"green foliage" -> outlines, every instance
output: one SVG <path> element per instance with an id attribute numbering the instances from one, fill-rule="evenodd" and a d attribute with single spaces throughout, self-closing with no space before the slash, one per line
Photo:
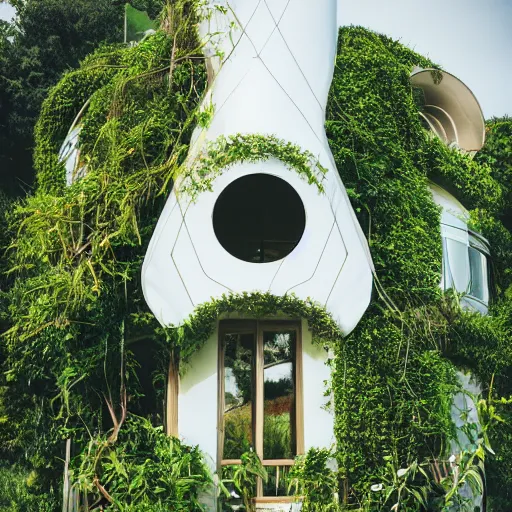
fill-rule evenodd
<path id="1" fill-rule="evenodd" d="M 212 143 L 207 144 L 203 154 L 199 155 L 192 164 L 184 166 L 182 178 L 178 185 L 181 191 L 189 194 L 194 201 L 200 192 L 211 191 L 213 181 L 232 165 L 242 162 L 260 162 L 272 158 L 280 160 L 291 170 L 296 171 L 299 175 L 318 188 L 319 192 L 324 192 L 322 182 L 323 176 L 327 171 L 313 154 L 291 143 L 279 139 L 271 135 L 266 136 L 258 134 L 244 135 L 238 134 L 227 137 L 222 136 Z"/>
<path id="2" fill-rule="evenodd" d="M 252 293 L 234 294 L 223 295 L 219 298 L 198 306 L 188 320 L 181 326 L 171 326 L 164 331 L 169 345 L 179 356 L 181 362 L 186 363 L 189 359 L 206 341 L 214 331 L 218 319 L 222 314 L 236 312 L 247 318 L 260 318 L 276 316 L 285 314 L 287 318 L 306 319 L 311 330 L 314 342 L 326 346 L 337 343 L 342 339 L 342 335 L 333 319 L 322 306 L 312 301 L 304 301 L 299 299 L 292 294 L 281 296 L 275 296 L 269 293 L 253 292 Z"/>
<path id="3" fill-rule="evenodd" d="M 379 314 L 366 317 L 337 354 L 338 363 L 333 379 L 338 447 L 338 459 L 342 476 L 357 490 L 362 490 L 367 484 L 367 478 L 384 463 L 386 456 L 393 456 L 401 466 L 408 465 L 414 460 L 441 453 L 446 449 L 447 440 L 456 435 L 450 416 L 452 398 L 458 386 L 453 366 L 432 347 L 422 346 L 418 330 L 406 325 L 398 326 L 388 317 L 381 318 Z"/>
<path id="4" fill-rule="evenodd" d="M 512 119 L 506 116 L 502 118 L 494 118 L 487 122 L 485 148 L 474 158 L 479 162 L 487 163 L 491 169 L 492 175 L 502 186 L 505 205 L 504 214 L 504 220 L 507 225 L 509 230 L 512 228 L 512 129 Z"/>
<path id="5" fill-rule="evenodd" d="M 91 440 L 75 461 L 75 469 L 72 474 L 75 485 L 82 495 L 87 495 L 90 503 L 104 497 L 118 511 L 157 511 L 170 510 L 187 512 L 204 510 L 199 501 L 199 492 L 207 490 L 212 483 L 209 471 L 198 448 L 186 446 L 177 439 L 167 436 L 161 427 L 153 427 L 149 421 L 131 415 L 120 431 L 118 438 L 114 440 L 106 434 L 102 434 Z"/>
<path id="6" fill-rule="evenodd" d="M 396 468 L 422 466 L 424 460 L 445 456 L 455 432 L 450 416 L 452 397 L 458 386 L 454 363 L 470 370 L 485 387 L 495 374 L 494 393 L 507 396 L 511 357 L 506 342 L 511 338 L 509 295 L 511 260 L 510 234 L 501 222 L 507 197 L 506 170 L 495 171 L 491 157 L 482 156 L 475 159 L 445 145 L 422 128 L 418 114 L 422 99 L 410 87 L 409 76 L 413 66 L 436 67 L 433 63 L 388 38 L 357 27 L 340 29 L 336 67 L 327 110 L 327 132 L 336 163 L 368 239 L 376 269 L 377 297 L 356 329 L 337 349 L 333 380 L 338 457 L 343 484 L 343 504 L 355 506 L 362 501 L 374 475 L 387 466 L 386 460 L 393 460 Z M 442 251 L 439 230 L 439 212 L 428 190 L 428 179 L 436 181 L 456 195 L 470 211 L 474 224 L 491 242 L 498 296 L 488 318 L 463 313 L 449 294 L 443 298 L 439 287 Z M 506 137 L 498 136 L 491 144 L 491 154 L 507 147 Z"/>
<path id="7" fill-rule="evenodd" d="M 78 448 L 87 445 L 90 432 L 105 432 L 116 417 L 111 411 L 144 409 L 143 402 L 156 403 L 154 388 L 149 390 L 154 400 L 146 400 L 140 384 L 141 369 L 131 345 L 141 339 L 153 350 L 155 375 L 143 375 L 143 380 L 159 382 L 165 379 L 168 351 L 158 350 L 157 324 L 144 302 L 140 282 L 140 267 L 149 240 L 172 183 L 172 177 L 185 157 L 197 110 L 205 85 L 205 71 L 200 46 L 190 35 L 196 19 L 188 14 L 186 2 L 178 2 L 168 14 L 171 18 L 166 31 L 159 32 L 134 48 L 104 47 L 83 61 L 80 70 L 69 72 L 49 95 L 37 127 L 38 190 L 11 210 L 8 221 L 13 236 L 6 260 L 11 285 L 3 305 L 8 309 L 8 330 L 2 341 L 2 371 L 0 385 L 1 448 L 3 457 L 24 461 L 48 487 L 61 488 L 64 439 L 71 438 Z M 84 114 L 81 142 L 87 165 L 87 175 L 69 187 L 65 187 L 64 173 L 55 156 L 71 122 L 88 98 L 90 102 Z M 143 412 L 162 422 L 161 406 Z M 169 59 L 174 43 L 177 62 Z"/>
<path id="8" fill-rule="evenodd" d="M 51 89 L 49 94 L 44 101 L 41 108 L 41 113 L 35 127 L 35 142 L 34 165 L 37 172 L 37 180 L 40 190 L 56 191 L 62 191 L 62 184 L 65 183 L 64 168 L 58 162 L 58 152 L 73 121 L 82 108 L 89 100 L 92 94 L 107 84 L 121 69 L 120 59 L 124 52 L 120 48 L 108 47 L 99 50 L 85 59 L 79 69 L 71 71 L 65 74 L 56 86 Z"/>
<path id="9" fill-rule="evenodd" d="M 297 457 L 294 465 L 289 475 L 290 480 L 289 485 L 289 490 L 293 490 L 294 495 L 303 496 L 302 505 L 303 512 L 337 512 L 339 508 L 336 497 L 338 490 L 338 478 L 336 472 L 329 467 L 334 455 L 330 450 L 311 448 L 306 455 Z"/>
<path id="10" fill-rule="evenodd" d="M 390 457 L 380 478 L 381 482 L 372 485 L 362 503 L 361 511 L 367 512 L 385 509 L 411 511 L 433 510 L 445 512 L 452 510 L 473 512 L 475 507 L 472 497 L 481 495 L 483 491 L 483 461 L 480 450 L 475 452 L 462 452 L 458 458 L 454 456 L 448 461 L 425 462 L 420 464 L 415 461 L 407 467 L 397 469 Z"/>
<path id="11" fill-rule="evenodd" d="M 46 493 L 41 493 L 40 486 L 33 472 L 29 473 L 22 468 L 17 466 L 0 466 L 0 512 L 33 512 L 37 510 L 39 512 L 52 512 L 59 505 L 54 494 L 50 492 Z"/>
<path id="12" fill-rule="evenodd" d="M 149 30 L 154 30 L 158 28 L 157 23 L 150 19 L 148 15 L 145 11 L 141 11 L 128 4 L 125 5 L 127 32 L 126 38 L 127 42 L 133 41 L 137 41 L 143 38 L 145 32 Z"/>
<path id="13" fill-rule="evenodd" d="M 246 512 L 252 512 L 256 509 L 251 499 L 256 495 L 256 487 L 257 481 L 260 477 L 265 483 L 268 479 L 268 474 L 255 451 L 250 450 L 241 455 L 241 464 L 223 467 L 223 478 L 220 483 L 221 490 L 224 494 L 225 498 L 229 499 L 233 495 L 228 491 L 228 486 L 233 485 L 235 490 L 242 499 Z"/>
<path id="14" fill-rule="evenodd" d="M 17 0 L 10 2 L 17 10 L 16 20 L 8 30 L 0 32 L 0 66 L 2 78 L 0 84 L 0 166 L 2 170 L 2 182 L 11 194 L 19 194 L 30 186 L 34 177 L 31 155 L 34 143 L 33 130 L 42 102 L 51 86 L 57 83 L 62 72 L 75 66 L 102 41 L 113 42 L 122 42 L 123 6 L 116 6 L 109 0 L 100 0 L 92 2 L 88 0 Z"/>

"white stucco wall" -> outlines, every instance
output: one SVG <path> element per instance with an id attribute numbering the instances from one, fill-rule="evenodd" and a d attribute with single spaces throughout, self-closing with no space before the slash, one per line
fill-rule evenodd
<path id="1" fill-rule="evenodd" d="M 229 31 L 220 44 L 225 59 L 219 67 L 205 104 L 215 110 L 208 128 L 198 127 L 194 134 L 187 162 L 191 166 L 206 151 L 208 144 L 223 136 L 242 134 L 273 135 L 310 152 L 328 170 L 322 182 L 326 193 L 319 193 L 317 187 L 300 178 L 297 172 L 275 159 L 250 164 L 237 162 L 212 181 L 212 191 L 201 192 L 194 203 L 178 178 L 158 222 L 146 255 L 142 271 L 142 283 L 145 300 L 162 325 L 179 325 L 201 304 L 224 293 L 262 291 L 278 295 L 292 292 L 303 300 L 314 299 L 330 312 L 342 331 L 347 334 L 357 325 L 371 298 L 373 265 L 366 240 L 358 223 L 330 151 L 324 127 L 327 97 L 333 74 L 337 43 L 336 0 L 317 2 L 305 0 L 262 2 L 258 0 L 235 0 L 230 2 L 226 15 L 217 13 L 203 32 Z M 306 214 L 306 227 L 303 237 L 293 251 L 281 260 L 269 263 L 252 263 L 236 259 L 221 246 L 215 235 L 212 218 L 215 201 L 226 187 L 240 176 L 257 173 L 271 174 L 288 182 L 301 198 Z M 226 5 L 218 1 L 206 3 L 213 9 L 213 4 Z"/>
<path id="2" fill-rule="evenodd" d="M 184 374 L 180 379 L 178 406 L 178 426 L 179 436 L 187 443 L 193 445 L 199 445 L 212 469 L 216 471 L 217 437 L 218 373 L 218 329 L 212 335 L 201 349 L 190 359 L 190 363 Z"/>
<path id="3" fill-rule="evenodd" d="M 303 357 L 303 370 L 304 380 L 303 384 L 304 406 L 304 429 L 305 451 L 313 447 L 324 447 L 328 448 L 335 443 L 334 432 L 334 414 L 332 407 L 326 408 L 325 406 L 330 399 L 324 395 L 326 388 L 326 384 L 331 378 L 331 369 L 326 363 L 329 355 L 324 348 L 317 345 L 313 345 L 311 332 L 307 326 L 307 321 L 303 320 L 302 327 Z"/>

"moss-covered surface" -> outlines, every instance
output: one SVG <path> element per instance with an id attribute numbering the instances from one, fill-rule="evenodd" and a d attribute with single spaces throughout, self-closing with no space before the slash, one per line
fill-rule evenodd
<path id="1" fill-rule="evenodd" d="M 4 337 L 0 401 L 0 444 L 4 458 L 21 460 L 59 494 L 64 440 L 72 436 L 76 452 L 90 444 L 110 458 L 91 468 L 86 451 L 76 460 L 74 476 L 95 496 L 107 500 L 103 491 L 116 488 L 116 500 L 129 495 L 107 479 L 121 479 L 129 461 L 116 466 L 115 457 L 129 447 L 135 455 L 145 435 L 160 446 L 161 439 L 147 422 L 124 423 L 126 409 L 162 424 L 162 407 L 147 408 L 143 393 L 154 395 L 161 405 L 169 354 L 185 362 L 210 334 L 220 314 L 237 310 L 252 318 L 280 313 L 307 318 L 318 342 L 335 348 L 333 386 L 341 499 L 347 507 L 380 510 L 370 497 L 370 486 L 386 480 L 389 470 L 446 457 L 454 431 L 449 408 L 457 386 L 456 367 L 468 369 L 476 375 L 506 423 L 489 435 L 497 456 L 487 459 L 489 494 L 497 510 L 508 510 L 511 478 L 512 410 L 498 398 L 510 396 L 511 334 L 512 237 L 503 223 L 511 209 L 509 120 L 489 124 L 488 145 L 474 161 L 430 137 L 421 126 L 409 76 L 412 66 L 435 66 L 398 43 L 358 27 L 341 29 L 336 69 L 327 110 L 327 132 L 336 162 L 370 245 L 376 269 L 376 296 L 360 324 L 344 341 L 330 317 L 320 306 L 290 297 L 253 294 L 222 297 L 201 306 L 183 326 L 162 330 L 145 304 L 140 285 L 140 269 L 147 246 L 176 174 L 182 172 L 193 127 L 205 119 L 199 107 L 206 85 L 201 50 L 193 35 L 192 2 L 179 1 L 163 30 L 133 48 L 102 48 L 84 61 L 79 69 L 66 74 L 46 100 L 36 131 L 37 191 L 9 212 L 12 239 L 8 255 L 7 331 Z M 452 295 L 443 296 L 439 288 L 442 252 L 439 227 L 440 215 L 427 187 L 429 178 L 443 182 L 471 211 L 474 225 L 491 241 L 497 293 L 488 318 L 462 313 Z M 81 148 L 89 174 L 67 188 L 63 168 L 57 161 L 57 151 L 75 115 L 90 98 L 83 120 Z M 244 141 L 258 146 L 261 154 L 273 156 L 280 150 L 309 176 L 310 157 L 279 145 L 270 152 L 268 138 L 260 137 Z M 155 353 L 149 390 L 143 389 L 137 340 L 145 340 Z M 402 496 L 403 509 L 420 510 L 413 492 Z M 156 494 L 143 507 L 161 511 L 162 497 Z M 395 489 L 383 509 L 388 510 L 398 499 Z M 131 433 L 118 436 L 117 426 Z"/>

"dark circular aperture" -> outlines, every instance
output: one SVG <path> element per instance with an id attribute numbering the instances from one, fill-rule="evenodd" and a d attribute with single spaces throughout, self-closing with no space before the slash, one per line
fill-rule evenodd
<path id="1" fill-rule="evenodd" d="M 292 186 L 282 179 L 268 174 L 253 174 L 238 179 L 228 185 L 218 198 L 213 211 L 213 227 L 218 240 L 225 250 L 240 260 L 256 263 L 272 262 L 283 258 L 292 252 L 299 242 L 305 229 L 305 212 L 303 204 L 299 196 Z"/>

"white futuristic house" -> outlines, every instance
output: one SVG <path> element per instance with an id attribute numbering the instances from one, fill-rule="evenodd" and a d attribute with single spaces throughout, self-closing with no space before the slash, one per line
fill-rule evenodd
<path id="1" fill-rule="evenodd" d="M 337 39 L 337 1 L 329 0 L 320 3 L 307 0 L 260 2 L 256 0 L 235 0 L 227 9 L 218 9 L 218 2 L 209 6 L 212 14 L 203 25 L 205 39 L 213 32 L 225 35 L 209 45 L 212 86 L 204 104 L 215 112 L 206 128 L 197 128 L 183 174 L 178 179 L 157 224 L 142 268 L 142 283 L 147 304 L 163 326 L 181 325 L 199 305 L 226 294 L 258 291 L 280 296 L 289 294 L 321 304 L 331 314 L 343 333 L 348 334 L 357 324 L 371 299 L 373 266 L 365 238 L 359 226 L 333 160 L 324 129 L 326 101 L 333 73 Z M 241 454 L 253 446 L 269 472 L 270 489 L 258 486 L 257 499 L 264 503 L 266 496 L 284 502 L 285 489 L 278 488 L 279 474 L 293 464 L 294 457 L 312 447 L 330 447 L 334 440 L 332 412 L 325 409 L 324 383 L 330 376 L 325 350 L 313 345 L 307 322 L 300 318 L 244 318 L 236 314 L 220 319 L 214 334 L 189 363 L 189 369 L 173 387 L 178 396 L 172 423 L 168 430 L 199 446 L 208 455 L 213 467 L 239 463 Z M 294 154 L 291 160 L 268 151 L 263 157 L 235 158 L 219 168 L 208 167 L 216 151 L 238 149 L 251 136 Z M 305 163 L 298 171 L 292 161 L 295 157 Z M 278 444 L 275 428 L 282 432 L 284 441 Z"/>

